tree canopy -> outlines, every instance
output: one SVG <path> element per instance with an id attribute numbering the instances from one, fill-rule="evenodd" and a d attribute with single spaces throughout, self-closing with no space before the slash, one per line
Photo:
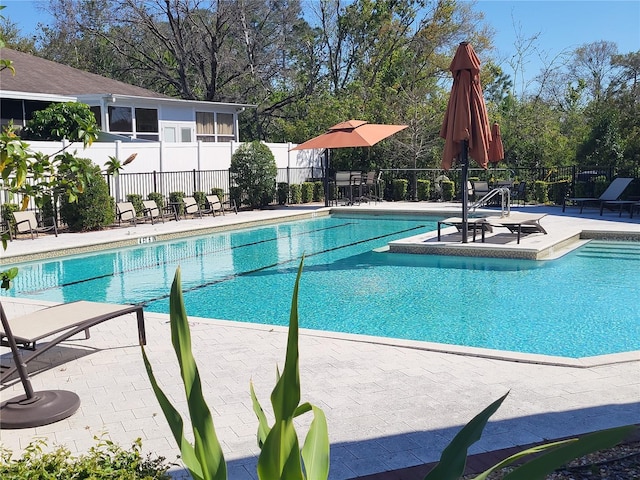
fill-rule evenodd
<path id="1" fill-rule="evenodd" d="M 621 168 L 637 165 L 640 158 L 639 86 L 640 52 L 618 53 L 616 44 L 603 40 L 567 51 L 547 65 L 524 90 L 516 91 L 522 79 L 508 76 L 492 56 L 492 33 L 471 3 L 452 0 L 260 0 L 49 0 L 47 7 L 55 22 L 41 29 L 37 40 L 22 38 L 10 20 L 0 26 L 8 46 L 98 74 L 121 80 L 181 99 L 246 103 L 258 105 L 240 116 L 242 139 L 299 143 L 324 131 L 331 125 L 353 118 L 379 123 L 403 123 L 410 127 L 373 149 L 364 157 L 360 151 L 339 151 L 333 162 L 361 162 L 362 168 L 377 167 L 411 168 L 439 167 L 443 141 L 438 136 L 452 80 L 448 67 L 458 43 L 469 40 L 482 61 L 482 82 L 491 120 L 500 122 L 508 166 L 554 166 L 592 162 L 613 154 L 608 161 Z M 512 68 L 522 75 L 529 55 L 534 54 L 536 37 L 518 39 Z"/>

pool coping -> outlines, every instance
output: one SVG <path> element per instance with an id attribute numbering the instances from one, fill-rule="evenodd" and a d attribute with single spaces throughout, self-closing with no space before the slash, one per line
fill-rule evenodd
<path id="1" fill-rule="evenodd" d="M 424 341 L 339 332 L 304 328 L 300 328 L 300 333 L 310 337 L 335 339 L 344 341 L 413 349 L 440 353 L 520 363 L 577 368 L 590 368 L 608 365 L 640 361 L 640 350 L 578 358 L 574 358 L 539 354 L 515 352 L 486 348 L 463 346 Z M 267 331 L 278 331 L 285 332 L 289 330 L 287 326 L 272 324 L 259 324 L 246 322 L 190 316 L 190 321 L 209 324 L 213 322 L 219 325 L 234 328 L 243 328 Z"/>

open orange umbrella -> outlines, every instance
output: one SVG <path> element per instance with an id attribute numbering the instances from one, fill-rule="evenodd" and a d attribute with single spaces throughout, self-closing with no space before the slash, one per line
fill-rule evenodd
<path id="1" fill-rule="evenodd" d="M 323 179 L 325 194 L 325 206 L 328 206 L 328 181 L 327 174 L 329 167 L 329 149 L 336 148 L 361 147 L 370 147 L 382 140 L 406 128 L 406 125 L 371 124 L 365 121 L 359 120 L 349 120 L 335 125 L 329 128 L 327 132 L 298 145 L 290 150 L 321 149 L 325 149 L 324 156 Z"/>
<path id="2" fill-rule="evenodd" d="M 293 150 L 358 147 L 369 147 L 407 127 L 406 125 L 371 124 L 367 122 L 359 120 L 349 120 L 330 127 L 327 132 L 311 139 L 293 148 Z"/>
<path id="3" fill-rule="evenodd" d="M 445 139 L 445 146 L 441 165 L 443 169 L 449 170 L 457 158 L 462 166 L 462 179 L 461 183 L 462 197 L 462 242 L 467 243 L 468 193 L 467 185 L 468 171 L 468 156 L 470 155 L 482 168 L 486 168 L 489 160 L 489 147 L 492 140 L 487 111 L 482 92 L 480 80 L 480 61 L 472 47 L 468 42 L 464 42 L 459 45 L 450 67 L 453 77 L 453 83 L 446 112 L 440 133 L 441 137 Z"/>

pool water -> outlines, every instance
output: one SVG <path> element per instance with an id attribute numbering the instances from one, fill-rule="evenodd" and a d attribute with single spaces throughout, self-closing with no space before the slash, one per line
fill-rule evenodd
<path id="1" fill-rule="evenodd" d="M 168 294 L 176 268 L 180 266 L 187 313 L 192 316 L 287 326 L 294 282 L 301 255 L 306 255 L 299 297 L 300 326 L 306 328 L 577 358 L 640 349 L 640 304 L 634 296 L 640 282 L 640 244 L 631 242 L 593 242 L 555 261 L 518 260 L 402 254 L 375 251 L 390 241 L 436 229 L 437 218 L 335 215 L 250 229 L 244 229 L 87 255 L 19 265 L 20 273 L 8 295 L 65 302 L 82 299 L 118 303 L 143 303 L 147 311 L 168 313 Z"/>

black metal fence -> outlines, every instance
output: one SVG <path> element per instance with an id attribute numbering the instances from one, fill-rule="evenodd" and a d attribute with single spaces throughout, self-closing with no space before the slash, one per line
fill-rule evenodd
<path id="1" fill-rule="evenodd" d="M 548 201 L 562 204 L 562 198 L 567 195 L 573 196 L 577 192 L 582 196 L 598 196 L 597 184 L 608 184 L 615 176 L 630 176 L 640 179 L 640 165 L 632 172 L 626 172 L 621 175 L 612 168 L 574 166 L 547 168 L 497 168 L 492 166 L 485 170 L 469 168 L 469 177 L 471 181 L 487 181 L 490 185 L 500 181 L 527 182 L 527 198 L 531 201 L 536 200 L 535 185 L 537 181 L 545 182 Z M 150 193 L 157 192 L 167 198 L 171 192 L 181 191 L 189 196 L 196 192 L 210 193 L 212 188 L 222 189 L 227 198 L 234 184 L 229 170 L 210 170 L 204 171 L 191 170 L 187 171 L 136 173 L 124 173 L 114 176 L 106 176 L 111 196 L 118 201 L 125 201 L 128 194 L 137 194 L 146 199 Z M 461 171 L 453 169 L 446 172 L 440 169 L 383 169 L 381 173 L 381 189 L 384 200 L 417 200 L 417 180 L 430 180 L 432 187 L 432 192 L 428 199 L 436 199 L 433 187 L 439 177 L 444 175 L 455 184 L 455 192 L 460 192 Z M 275 183 L 300 184 L 304 182 L 323 180 L 323 170 L 318 167 L 305 167 L 303 168 L 279 168 Z M 406 180 L 408 188 L 402 198 L 397 198 L 397 194 L 394 190 L 394 181 L 399 179 Z M 16 204 L 20 200 L 6 191 L 0 191 L 0 206 L 6 203 Z M 640 198 L 640 182 L 633 182 L 626 193 L 634 198 Z M 332 179 L 336 172 L 329 171 L 327 176 Z M 35 209 L 35 205 L 31 202 L 28 208 Z"/>

